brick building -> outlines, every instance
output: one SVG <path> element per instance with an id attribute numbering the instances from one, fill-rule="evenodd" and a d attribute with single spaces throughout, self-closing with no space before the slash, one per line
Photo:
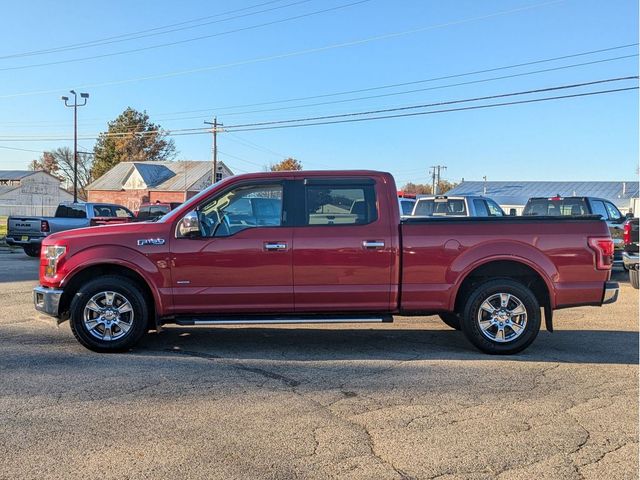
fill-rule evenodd
<path id="1" fill-rule="evenodd" d="M 212 162 L 200 161 L 148 161 L 146 162 L 123 162 L 117 165 L 86 187 L 87 195 L 87 201 L 117 203 L 135 211 L 145 202 L 182 202 L 191 197 L 211 184 L 212 170 Z M 233 175 L 226 165 L 219 161 L 218 165 L 217 180 Z"/>

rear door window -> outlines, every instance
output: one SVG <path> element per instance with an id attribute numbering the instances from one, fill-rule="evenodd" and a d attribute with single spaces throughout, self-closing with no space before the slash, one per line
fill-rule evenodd
<path id="1" fill-rule="evenodd" d="M 305 185 L 305 225 L 351 225 L 371 223 L 377 219 L 377 214 L 374 185 L 315 185 Z"/>
<path id="2" fill-rule="evenodd" d="M 592 207 L 593 212 L 591 212 L 595 215 L 601 215 L 603 220 L 607 220 L 608 218 L 608 214 L 603 202 L 598 200 L 594 200 L 590 202 Z"/>
<path id="3" fill-rule="evenodd" d="M 478 216 L 482 216 L 480 217 L 489 216 L 489 213 L 486 205 L 484 201 L 479 199 L 478 199 L 473 200 L 473 201 L 477 217 Z"/>

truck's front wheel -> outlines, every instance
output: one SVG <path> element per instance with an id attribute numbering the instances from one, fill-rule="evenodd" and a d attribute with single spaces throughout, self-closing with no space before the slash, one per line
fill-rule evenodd
<path id="1" fill-rule="evenodd" d="M 125 277 L 113 276 L 106 276 L 92 281 L 81 287 L 74 296 L 70 310 L 71 314 L 70 323 L 73 334 L 80 343 L 88 349 L 98 352 L 120 352 L 128 350 L 136 344 L 145 333 L 148 320 L 148 311 L 144 294 L 136 284 Z"/>
<path id="2" fill-rule="evenodd" d="M 539 303 L 532 291 L 522 284 L 510 279 L 496 279 L 479 284 L 471 291 L 467 300 L 461 320 L 462 329 L 465 335 L 474 345 L 485 353 L 494 354 L 514 354 L 524 349 L 532 343 L 539 332 L 541 319 Z"/>

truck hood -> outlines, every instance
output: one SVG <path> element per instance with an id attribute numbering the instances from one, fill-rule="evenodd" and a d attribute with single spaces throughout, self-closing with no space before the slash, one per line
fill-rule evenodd
<path id="1" fill-rule="evenodd" d="M 84 247 L 94 245 L 120 245 L 130 247 L 136 246 L 137 239 L 141 239 L 165 234 L 170 227 L 169 224 L 148 222 L 141 222 L 139 223 L 122 223 L 110 225 L 88 227 L 60 232 L 48 236 L 43 242 L 43 246 L 58 244 L 78 244 Z"/>

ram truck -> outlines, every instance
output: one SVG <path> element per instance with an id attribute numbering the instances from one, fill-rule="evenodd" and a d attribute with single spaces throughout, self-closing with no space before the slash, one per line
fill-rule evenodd
<path id="1" fill-rule="evenodd" d="M 493 354 L 510 354 L 523 350 L 535 340 L 543 320 L 551 331 L 553 310 L 582 305 L 600 306 L 617 300 L 619 284 L 609 281 L 614 247 L 606 223 L 597 217 L 568 217 L 401 218 L 394 179 L 390 174 L 371 171 L 306 171 L 245 174 L 223 179 L 153 223 L 134 223 L 68 231 L 49 236 L 44 240 L 40 264 L 40 285 L 34 289 L 35 309 L 69 322 L 74 335 L 83 346 L 98 352 L 126 351 L 136 345 L 148 330 L 160 330 L 163 324 L 193 325 L 391 322 L 394 315 L 438 315 L 482 351 Z"/>
<path id="2" fill-rule="evenodd" d="M 95 226 L 132 221 L 134 217 L 133 213 L 121 205 L 102 203 L 73 203 L 67 202 L 59 204 L 53 217 L 40 217 L 10 216 L 7 221 L 7 229 L 6 244 L 14 246 L 21 246 L 28 256 L 39 257 L 40 253 L 42 240 L 53 233 L 90 226 Z"/>

